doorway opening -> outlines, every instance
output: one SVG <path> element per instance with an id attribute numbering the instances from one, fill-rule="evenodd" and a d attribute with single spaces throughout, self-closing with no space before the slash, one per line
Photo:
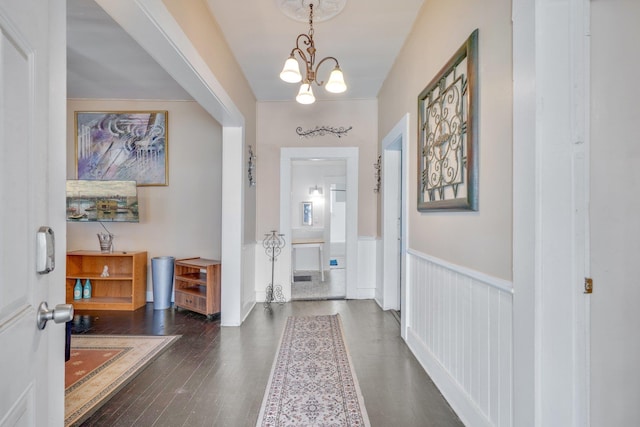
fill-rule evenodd
<path id="1" fill-rule="evenodd" d="M 280 212 L 281 230 L 289 243 L 282 253 L 281 259 L 289 269 L 290 283 L 283 285 L 283 293 L 291 299 L 332 299 L 355 298 L 357 294 L 357 211 L 358 148 L 312 147 L 308 148 L 281 148 L 281 207 Z"/>
<path id="2" fill-rule="evenodd" d="M 312 158 L 314 159 L 296 159 L 291 162 L 291 225 L 292 265 L 291 300 L 299 300 L 342 299 L 346 297 L 345 265 L 346 259 L 346 160 L 340 159 Z"/>

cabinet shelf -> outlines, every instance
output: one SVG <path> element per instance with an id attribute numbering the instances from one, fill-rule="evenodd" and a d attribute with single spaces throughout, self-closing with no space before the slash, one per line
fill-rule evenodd
<path id="1" fill-rule="evenodd" d="M 177 279 L 186 282 L 199 284 L 206 285 L 207 281 L 207 274 L 202 272 L 196 272 L 192 273 L 185 273 L 176 276 Z"/>
<path id="2" fill-rule="evenodd" d="M 125 297 L 94 297 L 87 299 L 73 300 L 69 303 L 73 304 L 75 310 L 82 310 L 84 309 L 89 310 L 93 309 L 102 310 L 128 310 L 131 305 L 131 298 Z"/>
<path id="3" fill-rule="evenodd" d="M 180 259 L 175 261 L 175 307 L 186 309 L 203 314 L 207 316 L 211 316 L 220 312 L 220 261 L 201 258 L 189 258 L 187 259 Z"/>
<path id="4" fill-rule="evenodd" d="M 180 293 L 181 292 L 201 297 L 206 297 L 207 292 L 206 287 L 202 286 L 197 286 L 199 287 L 184 287 L 180 289 Z"/>
<path id="5" fill-rule="evenodd" d="M 124 252 L 104 253 L 97 251 L 73 251 L 67 253 L 66 294 L 66 302 L 73 305 L 75 310 L 126 310 L 131 311 L 146 305 L 147 263 L 147 252 Z M 92 282 L 92 298 L 76 300 L 73 299 L 73 292 L 75 284 L 78 279 L 83 283 L 88 279 Z M 105 266 L 109 269 L 109 276 L 105 278 L 101 275 Z"/>
<path id="6" fill-rule="evenodd" d="M 97 275 L 89 273 L 80 273 L 72 275 L 67 275 L 67 279 L 73 279 L 74 281 L 77 279 L 84 280 L 88 279 L 92 281 L 98 280 L 102 281 L 119 280 L 134 280 L 133 276 L 129 275 L 125 275 L 111 274 L 107 277 L 102 277 L 101 275 Z"/>

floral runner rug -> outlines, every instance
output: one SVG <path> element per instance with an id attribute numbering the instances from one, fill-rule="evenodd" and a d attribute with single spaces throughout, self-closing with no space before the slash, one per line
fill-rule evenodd
<path id="1" fill-rule="evenodd" d="M 370 426 L 363 400 L 344 340 L 344 336 L 339 315 L 326 315 L 322 316 L 288 317 L 267 387 L 257 423 L 258 427 L 313 426 Z"/>
<path id="2" fill-rule="evenodd" d="M 163 351 L 171 345 L 180 336 L 137 336 L 115 335 L 71 335 L 71 359 L 65 363 L 65 426 L 78 425 L 85 420 L 140 372 Z"/>

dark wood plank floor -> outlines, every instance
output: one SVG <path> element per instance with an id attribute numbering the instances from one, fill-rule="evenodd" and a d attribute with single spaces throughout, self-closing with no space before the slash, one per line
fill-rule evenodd
<path id="1" fill-rule="evenodd" d="M 238 427 L 255 425 L 279 340 L 287 317 L 292 315 L 341 314 L 347 344 L 372 426 L 458 426 L 462 424 L 399 336 L 399 324 L 390 312 L 384 312 L 371 300 L 358 301 L 298 301 L 279 305 L 273 303 L 271 313 L 258 304 L 241 327 L 220 327 L 220 322 L 188 311 L 154 310 L 152 304 L 133 312 L 77 311 L 73 323 L 73 334 L 181 335 L 183 336 L 86 421 L 84 426 L 223 426 Z"/>

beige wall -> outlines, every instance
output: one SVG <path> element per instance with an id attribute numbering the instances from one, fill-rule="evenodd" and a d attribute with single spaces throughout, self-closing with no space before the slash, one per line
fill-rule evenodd
<path id="1" fill-rule="evenodd" d="M 457 0 L 445 2 L 425 2 L 409 37 L 379 94 L 379 134 L 381 140 L 406 113 L 410 112 L 409 177 L 409 242 L 408 247 L 453 263 L 504 279 L 510 280 L 512 276 L 512 142 L 511 0 L 489 0 L 480 2 L 468 0 Z M 479 34 L 479 211 L 459 213 L 418 213 L 417 208 L 417 144 L 417 97 L 476 27 Z"/>
<path id="2" fill-rule="evenodd" d="M 147 250 L 149 258 L 159 256 L 191 257 L 196 256 L 219 259 L 221 254 L 221 153 L 222 141 L 220 125 L 194 101 L 140 101 L 106 100 L 71 100 L 67 103 L 67 178 L 75 179 L 75 146 L 74 111 L 83 111 L 168 110 L 168 120 L 169 186 L 138 187 L 140 223 L 104 223 L 114 235 L 114 250 Z M 67 250 L 85 249 L 99 250 L 96 233 L 105 230 L 97 223 L 67 223 Z M 151 277 L 149 273 L 148 282 L 150 291 Z"/>
<path id="3" fill-rule="evenodd" d="M 357 100 L 355 101 L 318 101 L 311 105 L 301 105 L 294 101 L 288 102 L 259 102 L 257 108 L 257 127 L 260 131 L 258 137 L 257 160 L 257 209 L 259 213 L 256 226 L 256 233 L 260 237 L 270 230 L 279 229 L 280 223 L 280 148 L 285 147 L 359 147 L 359 173 L 358 232 L 359 236 L 376 236 L 377 213 L 376 204 L 377 195 L 373 192 L 374 184 L 374 172 L 373 165 L 377 157 L 377 100 Z M 330 135 L 302 138 L 297 135 L 296 128 L 300 127 L 304 130 L 312 129 L 317 126 L 344 127 L 354 127 L 347 135 L 340 138 Z"/>
<path id="4" fill-rule="evenodd" d="M 164 4 L 176 20 L 191 42 L 244 117 L 245 143 L 244 155 L 248 163 L 248 146 L 253 145 L 255 154 L 256 140 L 256 99 L 222 33 L 218 25 L 204 0 L 163 0 Z M 255 240 L 256 202 L 256 188 L 248 186 L 248 179 L 245 179 L 244 200 L 245 213 L 244 230 L 244 241 L 249 244 Z"/>

